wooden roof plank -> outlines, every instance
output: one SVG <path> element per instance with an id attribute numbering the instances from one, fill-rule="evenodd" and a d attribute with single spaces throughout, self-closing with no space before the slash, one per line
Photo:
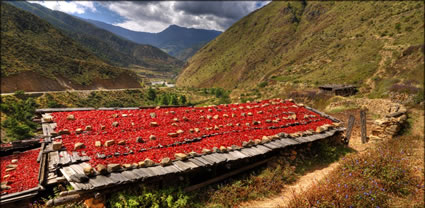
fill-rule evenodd
<path id="1" fill-rule="evenodd" d="M 240 159 L 246 158 L 248 156 L 244 154 L 239 150 L 234 150 L 236 151 L 232 151 L 232 154 L 234 154 L 234 156 L 239 158 Z"/>
<path id="2" fill-rule="evenodd" d="M 125 183 L 128 179 L 129 181 L 129 179 L 125 177 L 120 173 L 110 173 L 108 177 L 112 180 L 113 180 L 115 184 L 120 184 Z"/>
<path id="3" fill-rule="evenodd" d="M 258 150 L 262 152 L 262 154 L 264 154 L 272 150 L 268 148 L 263 145 L 258 145 L 256 146 L 257 150 Z"/>
<path id="4" fill-rule="evenodd" d="M 72 185 L 75 190 L 81 190 L 86 188 L 87 187 L 80 183 L 71 182 L 70 176 L 76 173 L 74 171 L 72 168 L 68 167 L 63 167 L 65 168 L 61 168 L 60 170 L 65 178 L 66 178 L 68 182 Z"/>
<path id="5" fill-rule="evenodd" d="M 141 168 L 140 170 L 144 172 L 147 176 L 147 177 L 151 177 L 155 176 L 155 173 L 153 171 L 148 168 Z"/>
<path id="6" fill-rule="evenodd" d="M 69 169 L 74 172 L 72 173 L 74 174 L 84 174 L 83 166 L 82 168 L 80 165 L 81 164 L 75 164 L 70 166 L 69 165 Z M 84 190 L 88 190 L 94 187 L 93 186 L 93 185 L 89 183 L 76 183 L 76 185 L 82 187 L 80 188 Z"/>
<path id="7" fill-rule="evenodd" d="M 181 161 L 176 161 L 172 163 L 180 169 L 180 170 L 185 171 L 192 169 L 192 166 L 188 165 L 188 164 Z"/>
<path id="8" fill-rule="evenodd" d="M 298 137 L 294 139 L 296 140 L 296 141 L 300 143 L 305 143 L 310 141 L 308 140 L 307 140 L 303 137 Z"/>
<path id="9" fill-rule="evenodd" d="M 226 154 L 230 156 L 229 159 L 231 161 L 233 161 L 241 159 L 245 157 L 245 156 L 237 153 L 240 151 L 238 151 L 234 150 L 236 151 L 231 151 L 228 153 Z"/>
<path id="10" fill-rule="evenodd" d="M 263 145 L 258 145 L 258 147 L 262 149 L 266 152 L 272 151 L 271 150 L 271 149 Z"/>
<path id="11" fill-rule="evenodd" d="M 282 148 L 286 148 L 284 147 L 290 146 L 293 144 L 289 142 L 286 140 L 282 139 L 277 141 L 281 144 L 280 147 Z"/>
<path id="12" fill-rule="evenodd" d="M 142 179 L 148 176 L 144 171 L 141 171 L 142 168 L 136 168 L 138 169 L 133 169 L 132 172 L 136 175 L 137 175 L 139 179 Z"/>
<path id="13" fill-rule="evenodd" d="M 286 138 L 280 140 L 290 144 L 291 145 L 300 144 L 298 142 L 292 139 Z"/>
<path id="14" fill-rule="evenodd" d="M 202 167 L 202 166 L 206 165 L 205 164 L 195 158 L 190 158 L 189 161 L 190 161 L 198 166 Z"/>
<path id="15" fill-rule="evenodd" d="M 198 168 L 198 164 L 197 166 L 196 164 L 191 162 L 192 161 L 185 160 L 187 161 L 183 161 L 183 163 L 184 163 L 190 167 L 190 169 L 193 169 Z"/>
<path id="16" fill-rule="evenodd" d="M 152 167 L 146 168 L 150 170 L 154 173 L 154 176 L 157 176 L 164 175 L 168 172 L 162 169 L 165 169 L 161 166 L 156 166 Z"/>
<path id="17" fill-rule="evenodd" d="M 132 182 L 138 180 L 139 178 L 139 176 L 131 171 L 123 171 L 121 174 L 132 181 Z"/>
<path id="18" fill-rule="evenodd" d="M 79 164 L 75 164 L 68 166 L 73 169 L 71 170 L 74 170 L 75 173 L 80 174 L 84 174 L 84 168 Z"/>
<path id="19" fill-rule="evenodd" d="M 255 156 L 254 155 L 250 150 L 249 152 L 248 148 L 243 148 L 239 151 L 241 152 L 249 157 Z"/>
<path id="20" fill-rule="evenodd" d="M 228 159 L 226 158 L 220 153 L 213 153 L 208 156 L 213 157 L 214 157 L 214 158 L 217 162 L 218 163 L 224 162 Z"/>
<path id="21" fill-rule="evenodd" d="M 170 166 L 165 166 L 164 168 L 167 172 L 167 174 L 176 173 L 180 172 L 180 170 L 176 167 L 173 165 L 168 165 Z"/>
<path id="22" fill-rule="evenodd" d="M 95 186 L 96 188 L 101 187 L 107 186 L 114 183 L 115 182 L 108 177 L 101 175 L 97 175 L 96 177 L 92 178 L 90 178 L 90 183 L 95 184 L 99 184 Z"/>
<path id="23" fill-rule="evenodd" d="M 221 155 L 225 157 L 227 160 L 228 161 L 233 161 L 239 159 L 235 157 L 231 154 L 229 153 L 231 152 L 226 152 L 228 153 L 221 153 Z"/>
<path id="24" fill-rule="evenodd" d="M 223 153 L 214 153 L 210 155 L 214 157 L 220 162 L 217 163 L 226 162 L 227 160 L 227 159 L 224 155 Z"/>
<path id="25" fill-rule="evenodd" d="M 66 164 L 70 164 L 72 161 L 71 162 L 71 157 L 66 150 L 65 152 L 64 150 L 64 156 L 66 159 Z"/>
<path id="26" fill-rule="evenodd" d="M 89 179 L 89 183 L 93 185 L 93 187 L 97 188 L 106 186 L 112 183 L 114 183 L 114 181 L 113 181 L 107 177 L 102 175 L 98 175 Z M 80 165 L 79 163 L 79 167 L 83 168 L 83 173 L 85 167 L 89 167 L 91 166 L 87 163 L 81 163 Z"/>
<path id="27" fill-rule="evenodd" d="M 255 146 L 247 148 L 246 147 L 246 151 L 250 153 L 252 155 L 250 156 L 255 156 L 260 155 L 260 152 L 257 151 L 255 147 Z"/>
<path id="28" fill-rule="evenodd" d="M 198 162 L 202 164 L 202 166 L 209 166 L 213 164 L 209 163 L 210 162 L 206 160 L 201 157 L 194 157 L 196 158 L 192 158 L 192 159 L 197 161 Z"/>
<path id="29" fill-rule="evenodd" d="M 81 157 L 80 157 L 78 152 L 74 151 L 73 153 L 72 151 L 72 156 L 75 160 L 77 162 L 81 161 Z"/>
<path id="30" fill-rule="evenodd" d="M 209 163 L 209 164 L 213 165 L 217 164 L 218 160 L 214 157 L 212 157 L 209 155 L 203 155 L 200 157 Z"/>
<path id="31" fill-rule="evenodd" d="M 273 150 L 274 149 L 276 149 L 280 147 L 275 143 L 270 142 L 263 145 Z"/>

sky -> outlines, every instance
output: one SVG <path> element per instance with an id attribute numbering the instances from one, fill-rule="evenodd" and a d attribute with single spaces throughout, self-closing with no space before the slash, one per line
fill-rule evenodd
<path id="1" fill-rule="evenodd" d="M 172 24 L 184 27 L 224 31 L 234 23 L 251 12 L 268 4 L 271 1 L 205 1 L 201 0 L 197 1 L 68 1 L 50 1 L 29 1 L 32 3 L 38 3 L 50 9 L 60 11 L 83 18 L 96 20 L 122 27 L 133 31 L 152 32 L 159 32 L 165 29 Z"/>

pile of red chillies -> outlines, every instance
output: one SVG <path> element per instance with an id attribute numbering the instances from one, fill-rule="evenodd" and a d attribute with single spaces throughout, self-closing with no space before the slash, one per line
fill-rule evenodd
<path id="1" fill-rule="evenodd" d="M 2 190 L 1 193 L 5 193 L 9 194 L 11 193 L 20 192 L 32 188 L 37 187 L 38 183 L 38 179 L 39 163 L 38 164 L 37 159 L 40 149 L 35 149 L 24 152 L 6 156 L 0 157 L 1 181 L 2 183 L 7 184 L 10 188 L 6 190 Z M 9 165 L 18 165 L 15 169 L 7 171 Z M 18 161 L 15 163 L 11 163 L 15 159 Z"/>
<path id="2" fill-rule="evenodd" d="M 116 163 L 121 164 L 130 164 L 140 162 L 147 158 L 159 163 L 165 156 L 173 160 L 176 153 L 183 153 L 187 154 L 193 151 L 199 153 L 204 149 L 210 149 L 235 145 L 241 147 L 243 142 L 277 134 L 282 132 L 289 134 L 297 132 L 313 131 L 319 126 L 333 123 L 329 119 L 287 100 L 275 99 L 252 103 L 222 105 L 207 107 L 186 107 L 132 110 L 99 110 L 52 113 L 53 119 L 57 124 L 55 131 L 59 132 L 64 129 L 70 130 L 70 134 L 61 135 L 61 139 L 68 152 L 76 151 L 91 158 L 89 162 L 91 165 Z M 84 130 L 87 126 L 91 126 L 91 130 L 77 134 L 76 130 L 80 128 Z M 83 143 L 85 148 L 74 150 L 75 143 Z M 114 140 L 115 144 L 108 147 L 104 145 L 107 140 Z M 175 133 L 180 130 L 184 132 L 174 137 L 168 133 Z M 96 140 L 102 143 L 101 147 L 95 147 Z M 66 119 L 69 115 L 73 115 L 75 119 L 71 120 Z M 125 145 L 118 145 L 117 142 L 125 140 Z M 141 137 L 144 142 L 137 142 L 137 137 Z M 159 126 L 151 126 L 151 122 L 156 122 Z M 118 122 L 118 126 L 112 126 L 113 122 Z M 155 136 L 155 140 L 150 139 L 151 134 Z M 97 157 L 102 154 L 108 157 Z M 200 131 L 193 131 L 196 127 Z M 291 117 L 296 114 L 295 120 Z"/>

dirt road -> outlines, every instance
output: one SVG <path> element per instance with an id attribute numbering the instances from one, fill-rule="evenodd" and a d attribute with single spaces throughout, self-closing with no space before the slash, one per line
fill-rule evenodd
<path id="1" fill-rule="evenodd" d="M 127 88 L 125 89 L 103 89 L 85 90 L 73 90 L 55 91 L 50 91 L 32 92 L 26 92 L 24 93 L 29 95 L 33 94 L 37 94 L 52 93 L 60 93 L 69 91 L 70 92 L 84 92 L 101 91 L 118 91 L 131 90 L 135 90 L 144 89 L 142 88 Z M 15 93 L 1 93 L 1 96 L 6 95 L 12 95 Z"/>

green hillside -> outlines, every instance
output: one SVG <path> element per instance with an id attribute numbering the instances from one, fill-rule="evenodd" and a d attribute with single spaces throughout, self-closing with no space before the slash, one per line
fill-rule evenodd
<path id="1" fill-rule="evenodd" d="M 301 83 L 311 86 L 329 83 L 354 84 L 362 87 L 361 90 L 372 91 L 378 91 L 387 88 L 393 84 L 403 82 L 413 83 L 423 88 L 424 70 L 424 2 L 318 2 L 288 2 L 276 1 L 246 16 L 201 49 L 190 59 L 177 80 L 177 86 L 208 87 L 241 88 L 255 87 L 260 83 Z"/>
<path id="2" fill-rule="evenodd" d="M 52 84 L 59 88 L 65 88 L 64 84 L 57 83 L 60 81 L 66 82 L 69 88 L 80 87 L 96 85 L 99 87 L 106 87 L 118 84 L 124 86 L 133 87 L 138 86 L 136 78 L 131 77 L 131 73 L 124 69 L 112 66 L 107 64 L 53 27 L 47 22 L 29 13 L 14 7 L 8 4 L 1 3 L 1 62 L 2 92 L 9 91 L 12 85 L 16 86 L 17 82 L 25 82 L 17 84 L 33 83 L 40 82 L 40 79 L 45 79 Z M 45 89 L 45 86 L 33 86 L 23 90 L 35 91 Z M 119 78 L 127 77 L 127 80 L 117 80 L 118 76 Z M 15 80 L 16 77 L 22 79 Z"/>
<path id="3" fill-rule="evenodd" d="M 7 2 L 14 6 L 29 12 L 47 21 L 57 28 L 63 30 L 65 35 L 75 40 L 83 46 L 106 62 L 117 66 L 126 67 L 139 66 L 151 70 L 169 74 L 169 77 L 175 76 L 181 68 L 183 62 L 171 56 L 159 49 L 150 45 L 140 44 L 130 41 L 129 41 L 103 29 L 99 28 L 92 24 L 62 12 L 54 11 L 37 4 L 34 4 L 22 1 Z"/>

